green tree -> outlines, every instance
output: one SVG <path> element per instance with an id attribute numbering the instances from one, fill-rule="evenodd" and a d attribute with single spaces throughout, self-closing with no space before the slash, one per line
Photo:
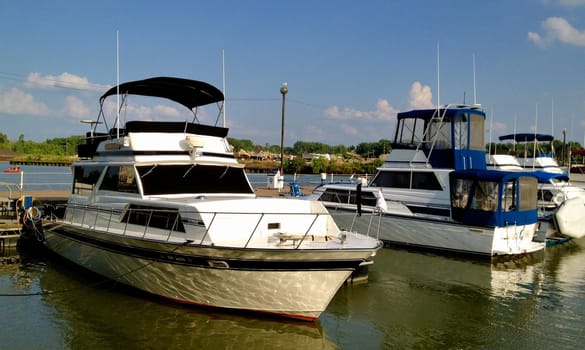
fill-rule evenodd
<path id="1" fill-rule="evenodd" d="M 322 172 L 326 172 L 327 170 L 329 161 L 323 158 L 313 158 L 311 162 L 311 168 L 313 172 L 313 174 L 318 174 Z"/>

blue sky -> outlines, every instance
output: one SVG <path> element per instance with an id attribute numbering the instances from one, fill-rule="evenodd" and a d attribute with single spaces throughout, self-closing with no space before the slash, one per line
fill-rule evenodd
<path id="1" fill-rule="evenodd" d="M 99 96 L 116 83 L 116 36 L 119 32 L 120 82 L 159 76 L 174 76 L 206 81 L 222 89 L 222 50 L 225 58 L 226 115 L 231 137 L 253 140 L 257 144 L 280 144 L 281 110 L 280 84 L 287 81 L 289 92 L 286 96 L 285 145 L 306 141 L 346 146 L 393 138 L 396 112 L 448 103 L 481 102 L 487 113 L 486 141 L 495 140 L 500 134 L 535 130 L 562 138 L 562 129 L 567 128 L 567 139 L 583 143 L 585 136 L 585 0 L 433 1 L 413 0 L 331 1 L 260 1 L 63 1 L 0 0 L 0 131 L 15 141 L 23 133 L 26 139 L 36 141 L 85 133 L 87 126 L 79 121 L 97 118 Z M 169 120 L 181 106 L 161 108 L 159 103 L 141 101 L 127 110 L 137 118 Z M 204 122 L 215 122 L 214 112 L 210 108 L 202 118 Z"/>

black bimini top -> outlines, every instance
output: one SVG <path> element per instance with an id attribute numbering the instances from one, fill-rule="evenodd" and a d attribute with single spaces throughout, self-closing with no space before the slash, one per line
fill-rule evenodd
<path id="1" fill-rule="evenodd" d="M 555 138 L 551 135 L 547 134 L 525 133 L 514 133 L 516 134 L 503 135 L 498 138 L 502 141 L 507 140 L 514 140 L 517 142 L 531 142 L 535 140 L 538 141 L 553 141 L 554 139 Z"/>
<path id="2" fill-rule="evenodd" d="M 219 89 L 207 83 L 199 81 L 187 79 L 171 77 L 155 77 L 142 80 L 123 83 L 110 89 L 100 97 L 100 104 L 102 104 L 107 97 L 118 94 L 125 95 L 127 94 L 136 95 L 158 97 L 169 99 L 185 106 L 190 109 L 201 106 L 222 101 L 224 100 L 224 95 Z"/>

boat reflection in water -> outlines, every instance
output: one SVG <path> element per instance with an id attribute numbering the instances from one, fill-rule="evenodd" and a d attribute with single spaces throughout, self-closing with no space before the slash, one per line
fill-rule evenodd
<path id="1" fill-rule="evenodd" d="M 368 339 L 376 344 L 373 348 L 486 348 L 505 348 L 496 335 L 504 325 L 518 321 L 516 329 L 502 335 L 502 339 L 510 337 L 512 333 L 521 334 L 536 311 L 535 306 L 542 289 L 544 254 L 532 254 L 523 258 L 493 263 L 480 260 L 439 255 L 393 248 L 387 248 L 379 251 L 376 262 L 369 272 L 369 283 L 358 288 L 341 289 L 327 312 L 320 319 L 330 338 L 343 348 L 358 348 L 360 343 L 356 339 Z M 352 339 L 337 339 L 342 336 L 335 332 L 340 329 L 352 329 Z"/>
<path id="2" fill-rule="evenodd" d="M 397 249 L 391 247 L 380 250 L 370 271 L 368 283 L 349 285 L 342 287 L 327 309 L 316 322 L 293 322 L 279 318 L 270 318 L 254 313 L 216 312 L 215 308 L 192 308 L 164 302 L 76 267 L 52 255 L 37 257 L 20 254 L 19 263 L 0 266 L 0 312 L 7 321 L 0 328 L 3 349 L 107 349 L 111 348 L 220 349 L 392 349 L 435 348 L 482 349 L 560 349 L 577 348 L 585 342 L 583 327 L 585 323 L 585 271 L 582 267 L 585 256 L 585 240 L 572 240 L 566 244 L 547 248 L 544 257 L 530 256 L 522 260 L 495 263 Z M 11 298 L 4 294 L 19 294 Z"/>

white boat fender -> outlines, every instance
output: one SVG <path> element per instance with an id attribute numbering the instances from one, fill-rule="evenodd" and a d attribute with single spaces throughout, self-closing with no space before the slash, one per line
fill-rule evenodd
<path id="1" fill-rule="evenodd" d="M 387 204 L 380 189 L 377 191 L 376 191 L 373 193 L 376 198 L 376 208 L 379 212 L 384 213 L 387 211 Z"/>

